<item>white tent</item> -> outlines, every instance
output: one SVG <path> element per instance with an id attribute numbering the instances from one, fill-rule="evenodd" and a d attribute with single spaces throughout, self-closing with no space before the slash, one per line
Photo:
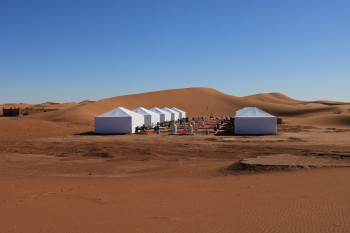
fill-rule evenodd
<path id="1" fill-rule="evenodd" d="M 156 107 L 153 108 L 149 110 L 160 115 L 160 122 L 170 121 L 171 119 L 171 114 L 160 109 Z"/>
<path id="2" fill-rule="evenodd" d="M 166 107 L 165 106 L 162 110 L 171 114 L 171 121 L 178 121 L 179 117 L 179 113 Z"/>
<path id="3" fill-rule="evenodd" d="M 95 133 L 135 133 L 136 126 L 142 126 L 144 123 L 144 116 L 134 112 L 122 107 L 117 108 L 112 110 L 101 115 L 95 117 Z"/>
<path id="4" fill-rule="evenodd" d="M 259 109 L 255 107 L 246 107 L 236 112 L 235 121 L 235 133 L 238 134 L 277 134 L 277 118 L 274 116 Z"/>
<path id="5" fill-rule="evenodd" d="M 144 122 L 145 126 L 152 127 L 156 125 L 157 125 L 158 122 L 160 122 L 160 115 L 142 107 L 140 107 L 132 111 L 135 112 L 144 116 Z"/>
<path id="6" fill-rule="evenodd" d="M 173 107 L 170 109 L 179 113 L 179 117 L 180 119 L 185 118 L 186 118 L 186 112 L 179 109 L 175 107 Z"/>

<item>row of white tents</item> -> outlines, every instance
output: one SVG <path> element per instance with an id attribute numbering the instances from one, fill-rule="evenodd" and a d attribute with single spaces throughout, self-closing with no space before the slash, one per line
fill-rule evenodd
<path id="1" fill-rule="evenodd" d="M 142 107 L 140 107 L 132 111 L 122 107 L 119 107 L 106 113 L 95 117 L 95 133 L 134 133 L 136 128 L 136 127 L 144 125 L 150 127 L 154 127 L 158 122 L 173 121 L 180 119 L 186 118 L 186 112 L 183 111 L 174 107 L 170 109 L 166 108 L 160 109 L 156 107 L 148 110 Z M 276 117 L 257 108 L 253 107 L 247 107 L 240 110 L 236 111 L 235 122 L 235 134 L 277 134 L 277 119 Z"/>
<path id="2" fill-rule="evenodd" d="M 152 127 L 156 125 L 160 122 L 171 121 L 176 121 L 180 119 L 186 118 L 186 112 L 179 109 L 175 107 L 171 108 L 166 108 L 160 109 L 156 107 L 148 110 L 147 108 L 140 107 L 132 111 L 127 109 L 123 107 L 119 107 L 101 115 L 95 117 L 95 133 L 134 133 L 136 128 L 144 125 L 148 127 Z"/>

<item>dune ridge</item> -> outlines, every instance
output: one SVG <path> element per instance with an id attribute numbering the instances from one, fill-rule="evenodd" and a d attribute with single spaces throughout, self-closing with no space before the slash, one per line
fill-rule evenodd
<path id="1" fill-rule="evenodd" d="M 212 113 L 215 116 L 233 116 L 236 111 L 244 107 L 251 106 L 258 107 L 277 116 L 284 117 L 295 117 L 299 118 L 318 117 L 326 115 L 334 120 L 340 118 L 332 115 L 343 114 L 349 114 L 347 110 L 350 106 L 350 103 L 334 103 L 331 105 L 327 102 L 322 101 L 316 102 L 309 102 L 292 99 L 280 93 L 257 94 L 252 96 L 238 97 L 225 94 L 211 88 L 186 88 L 184 89 L 176 89 L 113 97 L 90 103 L 78 104 L 60 111 L 42 114 L 32 117 L 53 121 L 73 121 L 88 124 L 92 123 L 94 117 L 119 106 L 122 106 L 132 110 L 140 106 L 147 108 L 151 108 L 157 106 L 161 108 L 175 106 L 186 111 L 189 116 L 208 116 Z M 339 125 L 343 122 L 347 125 L 345 121 L 342 120 Z"/>
<path id="2" fill-rule="evenodd" d="M 79 103 L 65 103 L 61 104 L 48 102 L 41 104 L 30 106 L 37 107 L 56 108 L 60 111 L 48 112 L 28 116 L 25 118 L 35 121 L 41 120 L 60 123 L 67 125 L 83 125 L 92 127 L 94 123 L 94 117 L 117 107 L 121 106 L 132 110 L 141 106 L 147 108 L 151 108 L 156 106 L 161 108 L 175 106 L 186 111 L 188 116 L 210 116 L 212 113 L 215 117 L 228 116 L 234 116 L 236 111 L 244 107 L 254 106 L 279 117 L 292 118 L 295 124 L 308 124 L 316 126 L 332 126 L 349 128 L 350 108 L 350 103 L 327 101 L 303 101 L 293 99 L 280 93 L 266 93 L 240 97 L 225 94 L 211 88 L 185 88 L 183 89 L 175 89 L 135 94 L 112 97 L 93 102 L 94 101 L 83 101 Z M 22 103 L 21 107 L 28 106 Z"/>

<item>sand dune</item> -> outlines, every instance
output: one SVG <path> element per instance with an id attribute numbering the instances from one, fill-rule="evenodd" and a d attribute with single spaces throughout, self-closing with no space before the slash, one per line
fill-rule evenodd
<path id="1" fill-rule="evenodd" d="M 326 101 L 315 101 L 309 102 L 292 99 L 280 93 L 259 94 L 242 97 L 238 97 L 222 93 L 214 89 L 208 88 L 186 88 L 184 89 L 177 89 L 151 92 L 138 94 L 119 96 L 100 100 L 95 102 L 89 101 L 85 101 L 78 103 L 65 103 L 61 104 L 49 102 L 37 105 L 27 105 L 23 104 L 18 106 L 44 107 L 47 108 L 59 108 L 59 111 L 42 113 L 26 117 L 29 119 L 41 120 L 53 122 L 58 122 L 75 125 L 89 126 L 92 127 L 94 122 L 94 117 L 117 107 L 121 106 L 132 109 L 142 106 L 146 108 L 151 108 L 156 106 L 161 108 L 175 106 L 187 112 L 188 116 L 210 116 L 212 113 L 215 117 L 228 116 L 234 116 L 236 111 L 244 107 L 251 106 L 257 107 L 277 116 L 286 118 L 291 117 L 301 120 L 294 123 L 311 124 L 315 126 L 325 126 L 350 127 L 349 121 L 347 119 L 350 115 L 348 109 L 350 109 L 350 103 Z M 339 114 L 343 115 L 342 118 Z"/>
<path id="2" fill-rule="evenodd" d="M 45 103 L 33 105 L 32 107 L 35 108 L 45 108 L 56 109 L 60 109 L 69 108 L 77 105 L 81 103 L 70 102 L 68 103 L 59 103 L 49 102 L 45 102 Z"/>
<path id="3" fill-rule="evenodd" d="M 264 102 L 272 103 L 281 104 L 293 105 L 298 103 L 302 103 L 302 101 L 296 100 L 289 97 L 283 94 L 279 93 L 270 93 L 268 94 L 257 94 L 243 97 L 244 100 Z"/>
<path id="4" fill-rule="evenodd" d="M 301 123 L 310 125 L 323 126 L 342 128 L 346 127 L 346 128 L 350 127 L 350 114 L 335 114 L 337 115 L 332 114 L 330 115 L 324 115 L 311 117 L 305 118 L 300 120 Z"/>
<path id="5" fill-rule="evenodd" d="M 87 102 L 83 104 L 78 104 L 62 110 L 58 112 L 51 112 L 33 116 L 34 118 L 58 122 L 71 122 L 89 125 L 93 124 L 93 117 L 120 106 L 132 109 L 142 106 L 146 108 L 151 108 L 157 106 L 161 108 L 175 106 L 186 111 L 189 116 L 208 116 L 212 113 L 215 117 L 224 116 L 234 116 L 236 110 L 249 106 L 256 106 L 279 117 L 298 117 L 296 118 L 327 116 L 331 119 L 331 124 L 334 123 L 338 126 L 348 126 L 347 121 L 341 120 L 335 115 L 341 113 L 347 115 L 350 107 L 350 103 L 343 103 L 337 104 L 333 102 L 331 106 L 328 102 L 305 102 L 292 99 L 280 93 L 260 94 L 243 97 L 238 97 L 225 94 L 210 88 L 188 88 L 184 89 L 179 89 L 160 91 L 131 95 L 127 95 L 104 99 L 94 102 Z M 323 125 L 325 121 L 316 121 L 317 124 Z"/>

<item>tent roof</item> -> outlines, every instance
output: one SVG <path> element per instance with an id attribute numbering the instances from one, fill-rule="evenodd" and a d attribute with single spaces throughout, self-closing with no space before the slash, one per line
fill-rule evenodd
<path id="1" fill-rule="evenodd" d="M 123 107 L 119 107 L 98 116 L 96 117 L 137 117 L 142 116 L 139 114 L 134 112 L 127 109 Z"/>
<path id="2" fill-rule="evenodd" d="M 178 112 L 173 110 L 166 107 L 165 107 L 161 110 L 171 113 L 178 113 Z"/>
<path id="3" fill-rule="evenodd" d="M 157 117 L 157 114 L 149 110 L 142 107 L 137 108 L 132 111 L 142 115 L 156 115 Z"/>
<path id="4" fill-rule="evenodd" d="M 151 112 L 155 112 L 159 114 L 168 114 L 168 113 L 156 107 L 153 108 L 149 110 L 153 111 Z"/>
<path id="5" fill-rule="evenodd" d="M 236 117 L 276 117 L 258 108 L 254 107 L 246 107 L 240 110 L 236 111 Z"/>
<path id="6" fill-rule="evenodd" d="M 175 107 L 173 107 L 170 109 L 177 112 L 181 112 L 186 113 L 184 111 L 179 109 Z"/>

